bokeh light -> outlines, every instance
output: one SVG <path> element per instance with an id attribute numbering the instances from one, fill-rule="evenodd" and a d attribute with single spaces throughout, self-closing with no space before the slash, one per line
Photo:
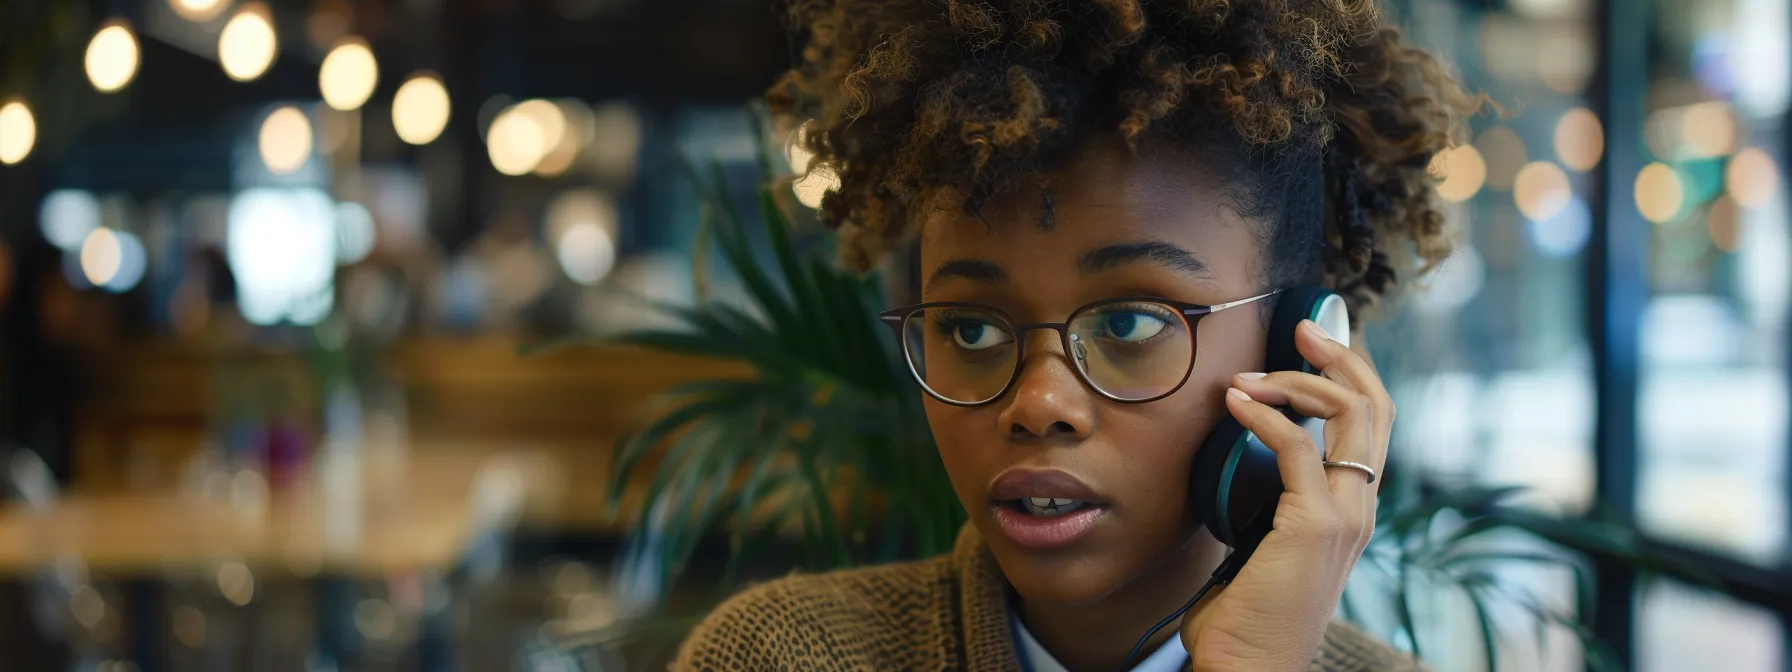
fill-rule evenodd
<path id="1" fill-rule="evenodd" d="M 797 129 L 792 131 L 785 145 L 785 155 L 789 166 L 794 174 L 803 175 L 808 171 L 810 163 L 814 157 L 813 153 L 801 144 L 801 138 L 804 132 L 811 126 L 813 122 L 805 122 Z"/>
<path id="2" fill-rule="evenodd" d="M 1431 312 L 1449 314 L 1461 309 L 1481 293 L 1486 284 L 1486 268 L 1485 261 L 1477 248 L 1470 243 L 1456 246 L 1451 254 L 1419 281 L 1421 285 L 1412 297 L 1415 307 Z"/>
<path id="3" fill-rule="evenodd" d="M 568 129 L 567 119 L 560 107 L 553 102 L 542 99 L 529 99 L 516 104 L 505 114 L 527 117 L 539 132 L 539 149 L 531 150 L 535 156 L 528 158 L 525 151 L 532 145 L 523 144 L 517 146 L 519 151 L 514 165 L 520 166 L 526 163 L 529 167 L 522 172 L 550 173 L 556 174 L 570 164 L 570 159 L 557 165 L 544 165 L 555 149 L 565 140 Z"/>
<path id="4" fill-rule="evenodd" d="M 392 638 L 397 630 L 397 615 L 392 605 L 384 600 L 369 598 L 357 603 L 352 614 L 352 620 L 358 633 L 369 641 L 384 641 Z"/>
<path id="5" fill-rule="evenodd" d="M 36 126 L 34 117 L 28 106 L 20 101 L 11 101 L 0 106 L 0 164 L 12 165 L 18 163 L 28 156 L 34 146 L 36 137 Z"/>
<path id="6" fill-rule="evenodd" d="M 311 126 L 304 112 L 293 106 L 283 106 L 270 113 L 261 126 L 259 134 L 259 152 L 264 163 L 271 172 L 282 175 L 295 173 L 306 164 L 312 150 L 313 136 Z"/>
<path id="7" fill-rule="evenodd" d="M 439 77 L 431 72 L 420 72 L 413 75 L 400 86 L 394 98 L 392 107 L 393 123 L 398 135 L 404 142 L 415 145 L 424 145 L 436 139 L 446 127 L 450 117 L 450 101 L 449 96 Z"/>
<path id="8" fill-rule="evenodd" d="M 1687 107 L 1680 119 L 1683 148 L 1689 158 L 1706 158 L 1726 155 L 1732 152 L 1738 136 L 1736 120 L 1729 106 L 1722 102 L 1706 102 Z"/>
<path id="9" fill-rule="evenodd" d="M 356 37 L 348 37 L 338 42 L 325 58 L 319 70 L 319 84 L 324 101 L 332 108 L 345 111 L 358 109 L 368 100 L 377 86 L 378 68 L 374 55 L 364 40 Z"/>
<path id="10" fill-rule="evenodd" d="M 302 325 L 314 324 L 326 317 L 333 306 L 333 282 L 337 260 L 336 206 L 327 193 L 312 189 L 261 189 L 244 190 L 234 197 L 229 206 L 225 254 L 237 288 L 238 305 L 244 318 L 253 324 L 270 325 L 286 320 Z"/>
<path id="11" fill-rule="evenodd" d="M 528 173 L 535 168 L 550 145 L 547 133 L 538 117 L 522 110 L 520 104 L 500 112 L 493 122 L 487 136 L 488 154 L 494 168 L 504 175 L 520 176 Z M 553 117 L 558 118 L 557 108 Z"/>
<path id="12" fill-rule="evenodd" d="M 559 241 L 572 226 L 584 223 L 594 223 L 603 228 L 613 240 L 619 230 L 619 216 L 613 199 L 605 193 L 589 188 L 567 189 L 556 195 L 550 200 L 546 209 L 543 224 L 545 241 Z"/>
<path id="13" fill-rule="evenodd" d="M 90 41 L 85 54 L 85 70 L 88 78 L 97 91 L 109 93 L 120 90 L 132 80 L 139 66 L 139 44 L 128 24 L 120 20 L 113 20 L 98 30 Z"/>
<path id="14" fill-rule="evenodd" d="M 206 640 L 206 619 L 202 612 L 190 605 L 182 605 L 174 610 L 171 621 L 171 628 L 179 642 L 190 649 L 200 649 L 204 647 Z"/>
<path id="15" fill-rule="evenodd" d="M 118 237 L 111 229 L 99 228 L 91 232 L 81 247 L 79 256 L 81 268 L 88 282 L 96 286 L 105 285 L 117 275 L 122 265 L 123 251 Z"/>
<path id="16" fill-rule="evenodd" d="M 623 101 L 612 101 L 595 106 L 592 111 L 591 136 L 594 141 L 585 148 L 589 163 L 598 174 L 613 184 L 625 184 L 633 180 L 640 152 L 642 137 L 642 121 L 634 105 Z"/>
<path id="17" fill-rule="evenodd" d="M 1592 232 L 1592 213 L 1587 203 L 1579 197 L 1571 197 L 1568 203 L 1555 216 L 1542 220 L 1526 220 L 1526 231 L 1536 250 L 1545 258 L 1564 258 L 1576 255 L 1586 246 Z"/>
<path id="18" fill-rule="evenodd" d="M 376 230 L 372 215 L 365 206 L 354 202 L 341 202 L 335 206 L 336 243 L 336 261 L 340 264 L 354 264 L 366 258 L 373 250 L 376 240 Z"/>
<path id="19" fill-rule="evenodd" d="M 1712 242 L 1715 247 L 1726 252 L 1734 252 L 1739 249 L 1741 240 L 1742 210 L 1737 201 L 1727 195 L 1714 200 L 1707 213 L 1707 229 Z"/>
<path id="20" fill-rule="evenodd" d="M 219 34 L 219 60 L 226 74 L 232 79 L 238 81 L 251 81 L 263 75 L 275 59 L 278 38 L 263 6 L 253 5 L 244 8 L 235 14 Z"/>
<path id="21" fill-rule="evenodd" d="M 1539 161 L 1527 164 L 1518 172 L 1513 186 L 1514 201 L 1522 214 L 1528 219 L 1534 221 L 1547 220 L 1562 212 L 1573 196 L 1571 186 L 1565 173 L 1552 162 Z"/>
<path id="22" fill-rule="evenodd" d="M 839 177 L 831 167 L 824 165 L 812 165 L 807 173 L 793 182 L 792 188 L 799 202 L 810 208 L 819 208 L 827 192 L 837 189 L 840 185 Z"/>
<path id="23" fill-rule="evenodd" d="M 544 111 L 538 113 L 544 116 L 539 120 L 545 130 L 552 131 L 553 127 L 558 126 L 560 133 L 551 136 L 553 140 L 533 170 L 535 174 L 547 177 L 557 176 L 566 172 L 573 164 L 587 140 L 586 134 L 591 121 L 591 112 L 582 102 L 575 100 L 567 100 L 547 104 L 554 107 L 551 113 Z"/>
<path id="24" fill-rule="evenodd" d="M 71 253 L 77 251 L 91 233 L 101 225 L 102 217 L 101 205 L 93 193 L 83 190 L 62 189 L 53 191 L 46 195 L 39 208 L 39 227 L 45 239 L 60 250 Z"/>
<path id="25" fill-rule="evenodd" d="M 1564 114 L 1558 121 L 1554 130 L 1554 146 L 1559 159 L 1565 167 L 1576 172 L 1587 172 L 1596 167 L 1602 158 L 1604 146 L 1603 129 L 1602 124 L 1596 114 L 1585 108 L 1575 108 Z"/>
<path id="26" fill-rule="evenodd" d="M 122 293 L 134 288 L 144 275 L 147 268 L 146 250 L 137 236 L 131 233 L 102 227 L 92 230 L 80 248 L 79 259 L 83 275 L 90 284 L 114 293 Z"/>
<path id="27" fill-rule="evenodd" d="M 1537 46 L 1536 60 L 1540 78 L 1547 87 L 1559 93 L 1574 94 L 1585 89 L 1593 73 L 1597 59 L 1596 41 L 1585 28 L 1572 24 L 1556 25 L 1542 35 Z"/>
<path id="28" fill-rule="evenodd" d="M 110 279 L 103 283 L 96 283 L 109 292 L 124 293 L 134 288 L 143 278 L 148 268 L 148 262 L 146 250 L 140 238 L 131 232 L 120 230 L 113 232 L 119 247 L 119 266 Z"/>
<path id="29" fill-rule="evenodd" d="M 220 593 L 235 606 L 244 606 L 253 600 L 255 592 L 255 579 L 248 567 L 239 562 L 226 562 L 218 568 L 216 578 Z"/>
<path id="30" fill-rule="evenodd" d="M 198 22 L 207 21 L 217 16 L 229 3 L 225 0 L 169 0 L 170 7 L 177 15 L 186 20 Z"/>
<path id="31" fill-rule="evenodd" d="M 1751 147 L 1741 151 L 1731 158 L 1725 169 L 1725 180 L 1729 196 L 1742 206 L 1753 208 L 1769 204 L 1777 191 L 1779 179 L 1777 167 L 1771 157 L 1759 148 Z"/>
<path id="32" fill-rule="evenodd" d="M 1684 203 L 1684 185 L 1679 175 L 1670 166 L 1660 163 L 1652 163 L 1641 170 L 1636 178 L 1634 188 L 1636 205 L 1640 214 L 1648 221 L 1659 224 L 1669 222 L 1677 217 Z"/>
<path id="33" fill-rule="evenodd" d="M 1504 125 L 1488 128 L 1474 142 L 1486 165 L 1486 183 L 1488 187 L 1498 190 L 1507 190 L 1512 188 L 1518 172 L 1528 162 L 1528 154 L 1523 141 L 1514 130 Z"/>
<path id="34" fill-rule="evenodd" d="M 1480 152 L 1472 145 L 1465 144 L 1442 151 L 1433 158 L 1428 171 L 1442 180 L 1436 187 L 1437 194 L 1446 201 L 1455 202 L 1466 201 L 1478 194 L 1485 184 L 1487 176 L 1487 166 Z"/>
<path id="35" fill-rule="evenodd" d="M 616 257 L 615 245 L 611 234 L 596 222 L 588 221 L 578 221 L 569 226 L 557 241 L 556 255 L 562 269 L 571 280 L 583 285 L 594 285 L 605 277 L 613 269 Z"/>

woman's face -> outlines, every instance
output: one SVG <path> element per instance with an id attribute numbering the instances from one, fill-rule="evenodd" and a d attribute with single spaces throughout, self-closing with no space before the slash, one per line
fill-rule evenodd
<path id="1" fill-rule="evenodd" d="M 1119 403 L 1100 396 L 1078 379 L 1056 333 L 1044 328 L 1020 335 L 1025 365 L 1011 387 L 998 400 L 979 407 L 958 407 L 927 398 L 926 413 L 956 493 L 1011 583 L 1027 600 L 1073 606 L 1102 599 L 1170 557 L 1192 539 L 1197 527 L 1187 505 L 1187 482 L 1194 450 L 1225 413 L 1223 395 L 1232 374 L 1261 369 L 1266 335 L 1256 304 L 1202 318 L 1195 329 L 1196 355 L 1186 383 L 1170 396 L 1147 403 Z M 921 277 L 924 301 L 968 301 L 1002 310 L 1017 324 L 1064 321 L 1079 307 L 1099 299 L 1142 295 L 1212 305 L 1262 294 L 1260 223 L 1243 218 L 1230 204 L 1223 185 L 1176 161 L 1136 159 L 1120 148 L 1102 146 L 1081 154 L 1067 169 L 1050 176 L 1051 226 L 1042 226 L 1043 191 L 1033 187 L 987 205 L 980 220 L 952 209 L 934 213 L 921 227 Z M 1064 490 L 1086 491 L 1091 503 L 1059 520 L 1033 514 L 1010 496 L 1064 497 Z"/>

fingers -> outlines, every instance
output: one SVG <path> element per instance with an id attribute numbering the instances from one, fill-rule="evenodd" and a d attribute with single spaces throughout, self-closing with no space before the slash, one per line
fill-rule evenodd
<path id="1" fill-rule="evenodd" d="M 1332 339 L 1325 331 L 1312 321 L 1303 321 L 1297 330 L 1296 347 L 1306 361 L 1327 378 L 1338 382 L 1368 397 L 1376 406 L 1378 413 L 1378 426 L 1384 429 L 1392 425 L 1394 406 L 1379 376 L 1372 366 L 1352 349 Z"/>
<path id="2" fill-rule="evenodd" d="M 1278 372 L 1264 376 L 1260 374 L 1241 374 L 1234 379 L 1235 387 L 1260 403 L 1272 406 L 1287 406 L 1306 417 L 1323 419 L 1324 448 L 1321 454 L 1323 460 L 1343 460 L 1360 462 L 1379 472 L 1382 466 L 1377 458 L 1374 410 L 1368 398 L 1334 381 L 1301 372 Z M 1348 469 L 1325 469 L 1331 492 L 1342 498 L 1360 500 L 1371 499 L 1380 486 L 1369 483 L 1365 474 Z M 1289 422 L 1304 436 L 1312 436 L 1305 427 Z"/>
<path id="3" fill-rule="evenodd" d="M 1272 406 L 1286 406 L 1303 416 L 1348 424 L 1355 430 L 1373 431 L 1375 424 L 1375 411 L 1369 398 L 1333 380 L 1299 372 L 1277 372 L 1265 375 L 1254 373 L 1240 374 L 1234 378 L 1233 384 L 1258 402 Z M 1329 459 L 1360 459 L 1368 457 L 1367 453 L 1344 453 L 1352 456 L 1347 458 L 1335 457 L 1341 453 L 1328 449 L 1325 453 Z"/>
<path id="4" fill-rule="evenodd" d="M 1244 390 L 1234 387 L 1227 390 L 1226 401 L 1229 410 L 1243 427 L 1257 435 L 1277 456 L 1277 464 L 1286 490 L 1295 494 L 1316 495 L 1330 491 L 1320 454 L 1310 434 L 1274 408 L 1254 400 Z"/>

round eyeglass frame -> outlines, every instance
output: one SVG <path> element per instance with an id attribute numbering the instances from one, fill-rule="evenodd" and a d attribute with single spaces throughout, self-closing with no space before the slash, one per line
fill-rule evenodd
<path id="1" fill-rule="evenodd" d="M 1175 386 L 1160 394 L 1147 398 L 1127 399 L 1109 393 L 1093 382 L 1083 367 L 1072 362 L 1070 367 L 1085 386 L 1105 399 L 1121 403 L 1149 403 L 1172 395 L 1183 387 L 1192 371 L 1197 349 L 1196 329 L 1202 317 L 1228 309 L 1256 302 L 1281 293 L 1280 289 L 1242 299 L 1215 305 L 1196 304 L 1151 296 L 1128 296 L 1105 299 L 1086 304 L 1072 311 L 1066 320 L 1058 322 L 1018 323 L 1001 310 L 986 305 L 968 302 L 927 302 L 889 310 L 879 314 L 879 320 L 893 330 L 910 374 L 928 395 L 943 403 L 961 407 L 975 407 L 987 405 L 1000 399 L 1012 389 L 1027 361 L 1024 334 L 1037 329 L 1048 329 L 1057 332 L 1064 354 L 1074 353 L 1068 326 L 1085 312 L 1110 305 L 1128 303 L 1153 303 L 1173 308 L 1181 316 L 1190 335 L 1190 351 L 1185 369 Z M 922 377 L 909 350 L 905 332 L 907 322 L 922 310 L 943 308 L 974 309 L 992 314 L 1001 320 L 1009 333 L 1014 335 L 1017 351 L 1011 375 L 1000 390 L 985 400 L 967 402 L 950 399 L 934 391 Z"/>

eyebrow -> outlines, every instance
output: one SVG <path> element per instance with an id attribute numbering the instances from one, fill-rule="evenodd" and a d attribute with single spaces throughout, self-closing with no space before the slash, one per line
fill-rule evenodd
<path id="1" fill-rule="evenodd" d="M 964 279 L 986 284 L 998 285 L 1006 283 L 1009 277 L 1006 271 L 998 265 L 986 260 L 969 258 L 947 260 L 935 270 L 926 283 L 928 292 L 953 279 Z"/>
<path id="2" fill-rule="evenodd" d="M 1171 270 L 1208 278 L 1214 277 L 1211 268 L 1191 251 L 1176 245 L 1159 241 L 1146 241 L 1105 246 L 1085 253 L 1078 262 L 1079 274 L 1090 275 L 1135 262 L 1150 262 Z M 984 284 L 999 285 L 1009 282 L 1009 275 L 1000 265 L 987 260 L 972 258 L 957 258 L 942 263 L 927 280 L 926 289 L 930 291 L 951 280 L 962 279 Z"/>
<path id="3" fill-rule="evenodd" d="M 1209 278 L 1214 277 L 1211 268 L 1191 251 L 1176 245 L 1160 241 L 1143 241 L 1106 246 L 1093 250 L 1083 255 L 1079 263 L 1079 271 L 1084 274 L 1092 274 L 1127 264 L 1143 261 L 1154 263 L 1171 270 Z"/>

